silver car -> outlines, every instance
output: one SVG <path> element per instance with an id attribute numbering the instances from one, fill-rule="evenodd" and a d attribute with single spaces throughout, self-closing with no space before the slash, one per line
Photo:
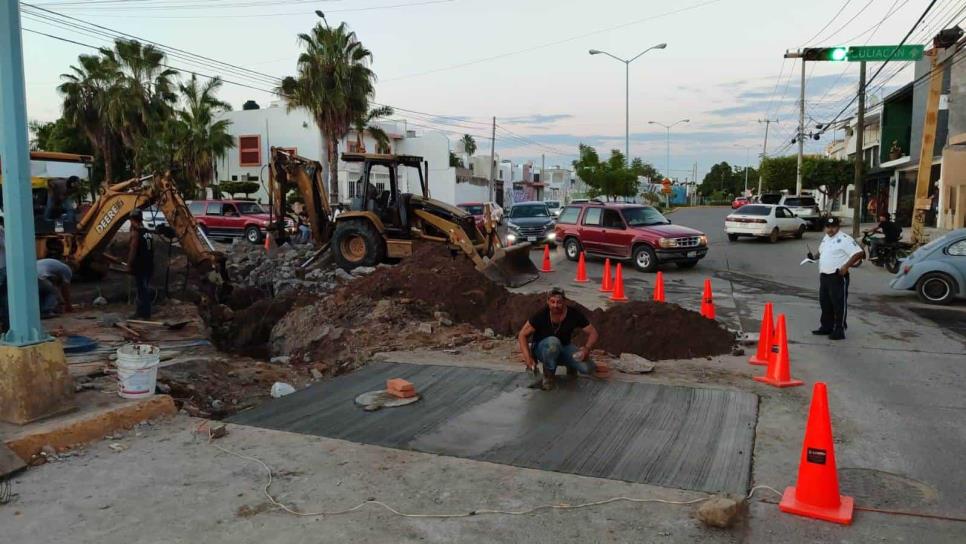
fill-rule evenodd
<path id="1" fill-rule="evenodd" d="M 966 227 L 948 233 L 919 248 L 909 257 L 903 260 L 897 273 L 890 283 L 891 288 L 899 290 L 915 290 L 922 301 L 931 304 L 949 304 L 957 297 L 966 297 Z"/>

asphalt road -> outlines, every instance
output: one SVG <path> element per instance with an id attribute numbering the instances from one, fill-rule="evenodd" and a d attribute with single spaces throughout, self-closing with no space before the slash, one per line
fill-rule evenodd
<path id="1" fill-rule="evenodd" d="M 788 452 L 801 447 L 801 438 L 783 444 L 802 430 L 812 384 L 820 380 L 828 384 L 842 491 L 860 496 L 874 489 L 881 505 L 903 510 L 966 518 L 966 469 L 963 462 L 966 445 L 966 356 L 966 302 L 939 309 L 919 303 L 913 292 L 893 292 L 888 285 L 890 273 L 866 263 L 852 273 L 847 340 L 837 342 L 809 334 L 819 324 L 817 265 L 799 265 L 809 247 L 817 248 L 823 233 L 809 232 L 803 240 L 786 239 L 775 244 L 746 239 L 730 243 L 722 230 L 727 208 L 689 208 L 669 215 L 674 223 L 701 229 L 710 236 L 710 254 L 693 270 L 679 270 L 674 265 L 663 266 L 669 301 L 697 309 L 704 278 L 712 279 L 718 318 L 737 330 L 758 331 L 764 302 L 773 301 L 776 311 L 787 315 L 793 376 L 806 381 L 806 386 L 782 391 L 770 399 L 763 398 L 760 410 L 753 474 L 755 484 L 791 485 L 796 477 L 797 455 L 787 460 Z M 876 523 L 902 529 L 868 534 L 904 540 L 920 532 L 924 541 L 966 541 L 966 523 L 886 516 Z M 543 289 L 563 280 L 572 298 L 588 306 L 606 305 L 606 298 L 597 292 L 602 266 L 595 260 L 587 267 L 593 282 L 579 286 L 570 280 L 576 268 L 558 250 L 553 259 L 557 273 L 543 277 L 530 289 Z M 768 508 L 760 503 L 753 507 L 755 541 L 787 531 L 817 530 L 791 516 L 754 515 L 756 510 Z M 649 298 L 655 275 L 625 270 L 628 294 L 633 299 Z M 818 540 L 850 537 L 819 525 Z M 539 252 L 533 252 L 534 261 L 540 262 Z"/>

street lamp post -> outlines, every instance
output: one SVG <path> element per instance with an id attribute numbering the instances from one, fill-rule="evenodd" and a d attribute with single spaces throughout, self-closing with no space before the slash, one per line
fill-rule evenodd
<path id="1" fill-rule="evenodd" d="M 682 123 L 689 123 L 690 119 L 682 119 L 669 125 L 654 121 L 648 121 L 648 124 L 653 124 L 661 126 L 665 128 L 667 132 L 666 161 L 666 171 L 665 176 L 670 179 L 670 140 L 670 130 L 675 126 Z"/>
<path id="2" fill-rule="evenodd" d="M 593 49 L 589 50 L 590 55 L 604 54 L 613 58 L 625 64 L 625 164 L 630 165 L 629 138 L 629 64 L 647 52 L 653 49 L 666 49 L 667 43 L 661 43 L 646 49 L 631 59 L 623 59 L 612 54 L 604 51 Z"/>

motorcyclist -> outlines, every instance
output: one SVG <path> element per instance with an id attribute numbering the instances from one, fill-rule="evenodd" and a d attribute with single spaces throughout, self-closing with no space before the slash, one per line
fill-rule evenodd
<path id="1" fill-rule="evenodd" d="M 892 220 L 889 212 L 882 212 L 878 214 L 879 224 L 873 229 L 865 232 L 868 234 L 875 234 L 880 233 L 884 236 L 873 236 L 869 238 L 870 261 L 877 262 L 879 258 L 878 250 L 881 246 L 898 243 L 901 237 L 901 227 Z"/>

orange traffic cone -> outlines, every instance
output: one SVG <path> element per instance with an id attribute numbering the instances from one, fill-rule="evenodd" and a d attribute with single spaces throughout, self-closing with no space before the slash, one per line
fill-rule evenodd
<path id="1" fill-rule="evenodd" d="M 656 302 L 665 302 L 665 294 L 663 276 L 663 272 L 658 271 L 656 275 L 656 280 L 654 289 L 653 294 L 653 300 Z"/>
<path id="2" fill-rule="evenodd" d="M 582 250 L 579 255 L 577 271 L 577 275 L 574 281 L 581 283 L 585 283 L 589 281 L 586 270 L 585 259 L 585 255 Z"/>
<path id="3" fill-rule="evenodd" d="M 704 285 L 704 291 L 702 296 L 701 311 L 702 316 L 708 319 L 715 320 L 715 308 L 713 302 L 711 283 L 711 279 L 706 279 Z"/>
<path id="4" fill-rule="evenodd" d="M 755 365 L 768 365 L 771 351 L 772 338 L 774 334 L 773 311 L 773 306 L 771 302 L 766 302 L 761 324 L 758 343 L 757 352 L 749 358 L 749 363 Z"/>
<path id="5" fill-rule="evenodd" d="M 545 245 L 544 250 L 543 260 L 541 272 L 548 273 L 553 271 L 551 264 L 550 257 L 549 245 Z"/>
<path id="6" fill-rule="evenodd" d="M 616 272 L 612 295 L 610 301 L 621 302 L 629 301 L 628 300 L 624 293 L 624 288 L 622 274 L 622 264 L 618 263 L 616 267 Z"/>
<path id="7" fill-rule="evenodd" d="M 604 265 L 602 282 L 600 290 L 602 292 L 609 292 L 613 291 L 613 287 L 611 279 L 611 268 L 609 258 L 607 258 Z"/>
<path id="8" fill-rule="evenodd" d="M 778 387 L 787 387 L 803 385 L 803 381 L 794 379 L 790 376 L 790 364 L 787 340 L 786 322 L 784 314 L 779 314 L 778 318 L 773 351 L 769 360 L 765 376 L 755 376 L 754 380 Z"/>
<path id="9" fill-rule="evenodd" d="M 272 247 L 272 234 L 267 232 L 265 235 L 264 248 L 266 252 L 270 252 Z"/>
<path id="10" fill-rule="evenodd" d="M 854 501 L 852 497 L 840 495 L 838 481 L 826 384 L 818 381 L 813 388 L 813 395 L 805 433 L 796 486 L 786 488 L 779 506 L 781 511 L 811 518 L 843 524 L 850 524 L 853 516 Z"/>

